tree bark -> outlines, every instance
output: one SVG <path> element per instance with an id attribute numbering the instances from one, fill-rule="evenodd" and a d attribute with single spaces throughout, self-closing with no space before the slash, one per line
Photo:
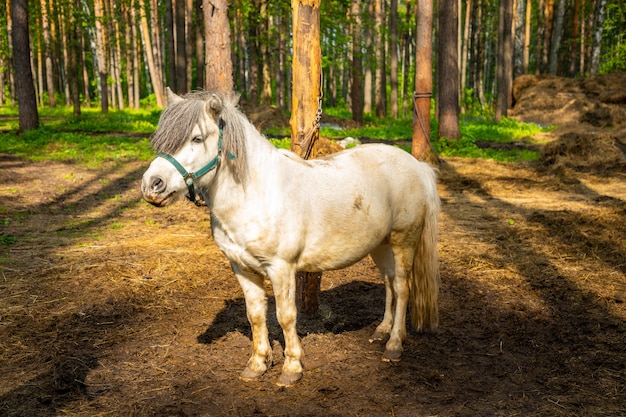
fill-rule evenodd
<path id="1" fill-rule="evenodd" d="M 188 88 L 187 73 L 187 52 L 186 21 L 186 0 L 175 0 L 175 29 L 176 39 L 175 46 L 175 85 L 178 92 L 182 93 L 186 92 Z"/>
<path id="2" fill-rule="evenodd" d="M 166 50 L 166 74 L 165 73 L 166 86 L 169 86 L 171 90 L 178 94 L 184 93 L 178 89 L 176 77 L 176 42 L 174 16 L 174 0 L 165 0 L 165 28 Z"/>
<path id="3" fill-rule="evenodd" d="M 100 100 L 102 113 L 108 113 L 109 105 L 109 98 L 107 78 L 108 78 L 107 65 L 106 59 L 105 44 L 104 27 L 102 22 L 104 14 L 103 11 L 103 4 L 102 0 L 95 0 L 94 3 L 95 23 L 96 41 L 97 63 L 100 91 Z"/>
<path id="4" fill-rule="evenodd" d="M 591 52 L 590 75 L 595 75 L 598 73 L 600 65 L 600 57 L 603 26 L 607 0 L 597 0 L 594 12 L 593 31 Z"/>
<path id="5" fill-rule="evenodd" d="M 430 137 L 430 112 L 432 92 L 432 42 L 433 20 L 433 0 L 416 0 L 416 61 L 413 128 L 412 143 L 412 155 L 418 159 L 436 164 L 437 160 L 431 148 Z"/>
<path id="6" fill-rule="evenodd" d="M 551 42 L 551 47 L 549 57 L 549 73 L 556 76 L 558 61 L 558 51 L 560 46 L 563 29 L 564 20 L 565 14 L 565 0 L 558 0 L 557 9 Z"/>
<path id="7" fill-rule="evenodd" d="M 315 125 L 321 92 L 321 70 L 320 21 L 320 0 L 292 0 L 293 57 L 292 76 L 292 113 L 290 121 L 292 142 L 292 150 L 301 156 L 315 158 L 319 131 L 318 126 Z M 319 305 L 318 296 L 321 280 L 321 273 L 298 272 L 296 276 L 296 302 L 299 311 L 307 315 L 314 315 L 318 310 Z"/>
<path id="8" fill-rule="evenodd" d="M 375 35 L 376 67 L 376 76 L 375 97 L 376 113 L 377 117 L 386 117 L 387 113 L 386 75 L 385 47 L 383 26 L 385 21 L 384 19 L 383 0 L 374 0 L 376 29 L 374 37 Z"/>
<path id="9" fill-rule="evenodd" d="M 260 31 L 260 40 L 259 40 L 261 52 L 261 85 L 260 104 L 264 106 L 271 105 L 272 95 L 271 64 L 270 52 L 269 25 L 268 0 L 261 0 L 260 17 L 260 23 L 259 27 Z"/>
<path id="10" fill-rule="evenodd" d="M 66 7 L 66 19 L 68 22 L 68 42 L 67 40 L 68 50 L 67 76 L 71 102 L 73 107 L 73 116 L 77 118 L 81 113 L 79 78 L 81 73 L 78 65 L 80 58 L 80 26 L 77 21 L 75 13 L 80 9 L 80 0 L 72 0 L 69 7 Z"/>
<path id="11" fill-rule="evenodd" d="M 515 0 L 514 17 L 514 29 L 513 34 L 514 38 L 514 78 L 524 73 L 524 56 L 525 34 L 525 16 L 526 0 Z"/>
<path id="12" fill-rule="evenodd" d="M 362 124 L 364 120 L 363 115 L 364 104 L 363 97 L 363 71 L 362 56 L 361 17 L 361 0 L 356 0 L 352 2 L 350 13 L 351 17 L 352 45 L 351 86 L 351 97 L 352 119 Z"/>
<path id="13" fill-rule="evenodd" d="M 499 10 L 498 39 L 498 54 L 497 77 L 497 99 L 495 113 L 495 120 L 499 122 L 502 117 L 506 117 L 512 100 L 512 47 L 513 49 L 512 30 L 513 0 L 501 0 Z"/>
<path id="14" fill-rule="evenodd" d="M 202 7 L 203 0 L 193 0 L 196 2 L 195 9 L 195 22 L 194 26 L 195 34 L 195 45 L 196 67 L 196 86 L 204 88 L 205 84 L 205 57 L 203 12 Z"/>
<path id="15" fill-rule="evenodd" d="M 472 0 L 467 0 L 466 4 L 464 24 L 462 49 L 460 61 L 460 94 L 463 99 L 465 99 L 467 89 L 468 67 L 468 54 L 470 39 L 470 33 L 469 29 L 471 25 L 471 20 Z M 461 111 L 465 112 L 464 106 L 462 106 Z M 462 11 L 459 8 L 459 13 Z"/>
<path id="16" fill-rule="evenodd" d="M 231 54 L 230 29 L 228 18 L 228 0 L 204 0 L 203 5 L 206 35 L 205 39 L 206 43 L 206 70 L 205 77 L 207 89 L 225 94 L 229 94 L 234 91 L 233 70 Z"/>
<path id="17" fill-rule="evenodd" d="M 142 3 L 140 6 L 141 35 L 151 80 L 156 99 L 157 106 L 164 107 L 166 103 L 164 95 L 164 89 L 162 79 L 162 73 L 160 65 L 158 65 L 157 60 L 154 53 L 154 49 L 152 43 L 152 37 L 148 23 L 145 7 Z"/>
<path id="18" fill-rule="evenodd" d="M 49 106 L 53 108 L 56 106 L 54 84 L 53 69 L 53 65 L 51 53 L 51 38 L 48 11 L 48 4 L 46 0 L 41 0 L 41 14 L 42 32 L 44 43 L 44 54 L 46 77 L 46 85 L 47 89 Z"/>
<path id="19" fill-rule="evenodd" d="M 390 65 L 390 90 L 391 94 L 390 101 L 390 112 L 392 117 L 397 118 L 398 116 L 398 0 L 391 0 L 390 5 L 390 38 L 389 43 Z"/>
<path id="20" fill-rule="evenodd" d="M 525 74 L 529 72 L 530 50 L 531 24 L 532 8 L 532 0 L 526 0 L 525 17 L 524 33 L 523 56 L 523 71 Z"/>
<path id="21" fill-rule="evenodd" d="M 439 35 L 438 40 L 438 80 L 439 126 L 438 137 L 445 137 L 451 139 L 460 139 L 459 116 L 459 91 L 458 52 L 457 48 L 458 36 L 458 1 L 439 1 L 438 6 Z"/>
<path id="22" fill-rule="evenodd" d="M 27 0 L 11 0 L 12 35 L 14 64 L 15 71 L 17 75 L 15 83 L 18 103 L 19 121 L 19 132 L 22 133 L 31 129 L 36 129 L 39 125 L 39 118 L 37 104 L 30 58 L 30 44 Z"/>
<path id="23" fill-rule="evenodd" d="M 374 11 L 373 2 L 366 3 L 367 11 L 364 16 L 365 23 L 364 21 L 365 51 L 368 51 L 365 57 L 364 90 L 364 113 L 372 113 L 373 82 L 373 64 L 372 51 L 374 47 L 374 40 L 375 32 L 371 29 L 372 25 L 372 18 Z"/>
<path id="24" fill-rule="evenodd" d="M 543 46 L 541 64 L 541 72 L 547 71 L 549 67 L 549 55 L 551 47 L 552 34 L 553 30 L 554 0 L 544 0 L 544 8 L 543 10 L 544 16 L 543 16 L 545 28 L 543 34 Z"/>

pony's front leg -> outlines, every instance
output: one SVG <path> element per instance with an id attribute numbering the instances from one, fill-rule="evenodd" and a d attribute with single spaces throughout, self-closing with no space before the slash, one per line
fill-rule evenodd
<path id="1" fill-rule="evenodd" d="M 244 294 L 246 305 L 246 313 L 252 329 L 253 349 L 253 353 L 248 362 L 246 367 L 240 375 L 240 379 L 247 382 L 257 379 L 265 373 L 272 363 L 272 351 L 269 343 L 269 339 L 266 321 L 267 303 L 263 277 L 250 272 L 244 272 L 233 266 L 236 275 Z"/>
<path id="2" fill-rule="evenodd" d="M 297 314 L 295 299 L 295 267 L 287 264 L 275 266 L 269 275 L 273 286 L 276 303 L 276 310 L 277 318 L 283 331 L 285 341 L 284 360 L 283 370 L 277 382 L 278 386 L 291 386 L 301 379 L 303 371 L 301 362 L 302 350 L 296 328 Z"/>

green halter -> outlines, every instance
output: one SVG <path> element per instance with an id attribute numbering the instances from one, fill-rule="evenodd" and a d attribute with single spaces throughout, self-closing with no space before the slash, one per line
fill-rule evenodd
<path id="1" fill-rule="evenodd" d="M 217 167 L 222 149 L 223 143 L 223 129 L 225 125 L 225 122 L 221 117 L 218 121 L 219 133 L 217 155 L 204 166 L 195 172 L 190 173 L 171 155 L 164 153 L 158 153 L 157 157 L 162 157 L 171 163 L 183 177 L 188 188 L 189 194 L 188 198 L 197 205 L 201 205 L 197 199 L 195 190 L 194 181 L 195 180 L 201 177 Z M 232 160 L 236 159 L 236 156 L 228 152 L 227 157 Z"/>

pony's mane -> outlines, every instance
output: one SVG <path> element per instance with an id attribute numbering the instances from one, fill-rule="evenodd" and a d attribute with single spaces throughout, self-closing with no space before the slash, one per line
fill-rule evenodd
<path id="1" fill-rule="evenodd" d="M 220 116 L 225 122 L 223 130 L 223 147 L 222 152 L 226 155 L 230 154 L 234 155 L 236 159 L 226 158 L 222 160 L 231 165 L 236 181 L 244 181 L 246 176 L 245 170 L 246 150 L 244 142 L 248 121 L 245 115 L 239 111 L 237 107 L 239 96 L 234 94 L 226 96 L 208 91 L 194 91 L 182 96 L 183 100 L 177 101 L 168 106 L 162 113 L 156 130 L 152 137 L 151 142 L 155 151 L 174 155 L 190 137 L 193 129 L 202 115 L 206 110 L 206 103 L 216 95 L 221 103 L 222 110 Z"/>

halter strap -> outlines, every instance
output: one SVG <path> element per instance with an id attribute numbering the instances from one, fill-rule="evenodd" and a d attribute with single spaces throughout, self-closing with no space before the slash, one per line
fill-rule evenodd
<path id="1" fill-rule="evenodd" d="M 204 166 L 195 172 L 189 172 L 172 156 L 166 153 L 158 153 L 157 156 L 165 159 L 173 165 L 182 176 L 188 188 L 189 194 L 188 198 L 197 205 L 200 206 L 200 202 L 197 200 L 195 190 L 194 181 L 217 167 L 219 162 L 223 144 L 223 129 L 225 125 L 225 122 L 221 117 L 218 121 L 219 133 L 217 155 Z M 232 160 L 236 159 L 236 156 L 228 152 L 227 157 Z"/>

